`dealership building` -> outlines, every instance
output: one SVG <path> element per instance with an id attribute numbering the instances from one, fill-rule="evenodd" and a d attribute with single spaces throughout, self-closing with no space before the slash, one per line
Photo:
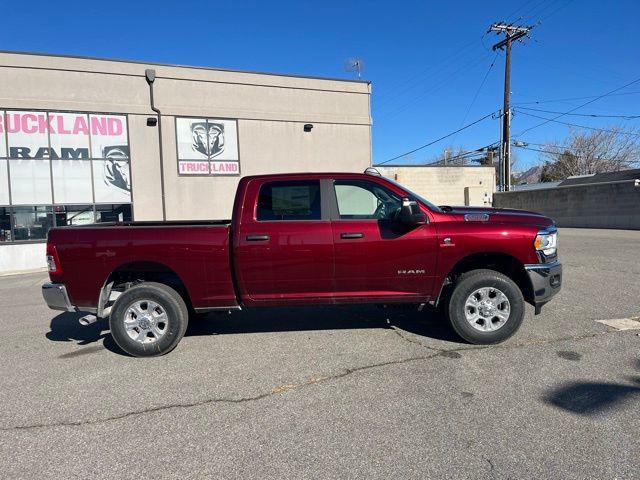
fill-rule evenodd
<path id="1" fill-rule="evenodd" d="M 44 243 L 49 227 L 127 220 L 193 220 L 230 218 L 235 190 L 241 175 L 301 171 L 362 171 L 371 165 L 371 139 L 370 86 L 368 82 L 62 56 L 0 52 L 0 273 L 40 268 L 44 265 Z"/>

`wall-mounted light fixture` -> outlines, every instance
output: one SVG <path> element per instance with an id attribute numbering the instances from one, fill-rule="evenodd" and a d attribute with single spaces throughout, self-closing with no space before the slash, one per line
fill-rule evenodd
<path id="1" fill-rule="evenodd" d="M 304 132 L 311 132 L 311 131 L 313 128 L 313 124 L 305 124 L 304 127 Z"/>
<path id="2" fill-rule="evenodd" d="M 146 121 L 147 126 L 154 127 L 157 125 L 158 121 L 157 117 L 148 117 Z"/>

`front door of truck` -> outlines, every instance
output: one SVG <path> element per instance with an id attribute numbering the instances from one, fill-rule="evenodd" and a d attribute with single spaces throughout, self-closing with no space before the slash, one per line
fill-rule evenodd
<path id="1" fill-rule="evenodd" d="M 248 301 L 262 304 L 295 303 L 329 303 L 333 294 L 333 239 L 329 212 L 323 195 L 320 179 L 303 180 L 265 181 L 258 185 L 249 185 L 247 198 L 253 198 L 254 210 L 243 212 L 242 221 L 235 239 L 235 263 L 242 297 Z"/>
<path id="2" fill-rule="evenodd" d="M 416 301 L 425 301 L 431 293 L 435 274 L 437 245 L 435 227 L 431 224 L 412 226 L 401 225 L 394 218 L 403 201 L 401 197 L 381 183 L 370 180 L 357 179 L 349 180 L 340 179 L 334 181 L 335 203 L 332 224 L 335 255 L 335 299 L 354 301 L 360 299 L 364 301 L 393 300 L 406 301 L 415 297 Z"/>

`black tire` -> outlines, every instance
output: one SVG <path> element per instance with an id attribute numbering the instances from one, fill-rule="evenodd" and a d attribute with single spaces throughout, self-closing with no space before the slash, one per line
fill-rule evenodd
<path id="1" fill-rule="evenodd" d="M 138 357 L 160 356 L 169 352 L 175 348 L 184 335 L 187 328 L 189 315 L 187 307 L 182 297 L 174 290 L 166 285 L 153 282 L 144 282 L 127 290 L 117 298 L 111 312 L 109 321 L 112 337 L 120 348 L 130 355 Z M 130 337 L 125 326 L 125 317 L 130 306 L 137 302 L 144 300 L 152 301 L 158 304 L 166 314 L 167 321 L 165 327 L 165 332 L 157 339 L 148 343 L 142 343 Z"/>
<path id="2" fill-rule="evenodd" d="M 505 275 L 494 270 L 480 269 L 471 271 L 462 275 L 454 287 L 448 302 L 447 311 L 450 323 L 457 334 L 469 343 L 476 344 L 492 344 L 499 343 L 509 338 L 519 329 L 524 317 L 524 299 L 521 291 L 514 281 Z M 483 287 L 495 288 L 501 291 L 509 300 L 510 312 L 508 318 L 504 324 L 495 330 L 491 331 L 481 331 L 470 324 L 465 315 L 465 303 L 472 293 Z"/>

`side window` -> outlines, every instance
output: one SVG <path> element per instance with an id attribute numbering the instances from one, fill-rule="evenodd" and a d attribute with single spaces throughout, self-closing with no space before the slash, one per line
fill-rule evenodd
<path id="1" fill-rule="evenodd" d="M 401 206 L 401 198 L 397 195 L 389 190 L 373 182 L 357 180 L 337 180 L 334 183 L 339 213 L 341 219 L 367 219 L 388 220 L 393 219 Z"/>
<path id="2" fill-rule="evenodd" d="M 256 213 L 258 221 L 281 220 L 321 220 L 321 203 L 320 184 L 319 180 L 305 180 L 303 181 L 286 181 L 265 183 L 260 188 Z"/>

